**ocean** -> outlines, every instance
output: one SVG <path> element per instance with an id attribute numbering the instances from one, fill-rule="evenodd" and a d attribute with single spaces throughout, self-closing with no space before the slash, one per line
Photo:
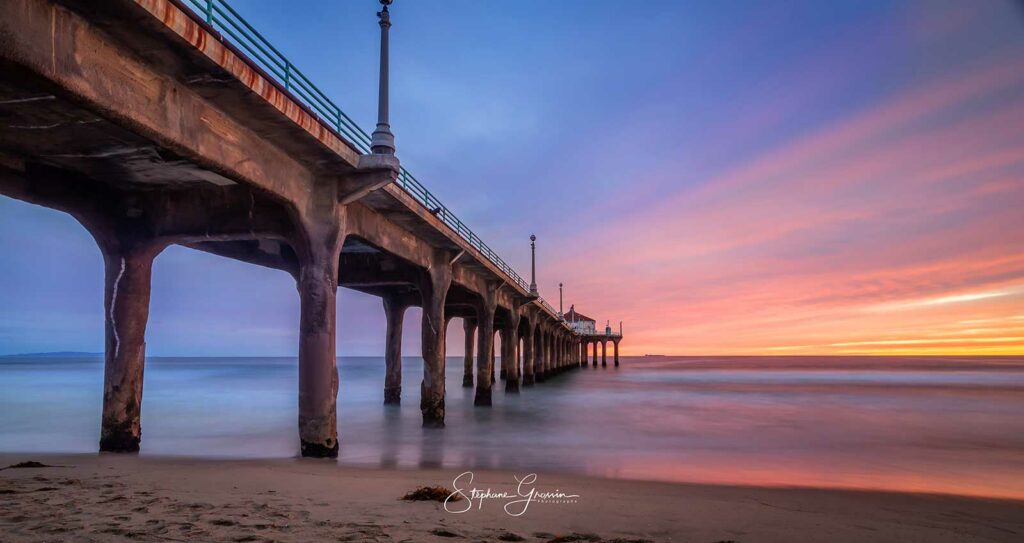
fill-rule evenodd
<path id="1" fill-rule="evenodd" d="M 403 406 L 383 407 L 383 357 L 341 357 L 338 418 L 341 464 L 383 467 L 435 467 L 578 473 L 604 477 L 702 483 L 841 488 L 927 492 L 1024 499 L 1024 357 L 624 357 L 621 366 L 572 371 L 514 395 L 505 395 L 503 382 L 496 383 L 493 408 L 474 408 L 472 389 L 462 389 L 462 357 L 448 358 L 446 429 L 422 429 L 418 406 L 422 361 L 409 356 L 403 363 Z M 297 361 L 293 358 L 152 358 L 147 359 L 142 412 L 142 454 L 224 457 L 291 457 L 297 454 Z M 100 358 L 7 358 L 0 359 L 0 452 L 95 452 L 98 442 L 104 368 Z"/>

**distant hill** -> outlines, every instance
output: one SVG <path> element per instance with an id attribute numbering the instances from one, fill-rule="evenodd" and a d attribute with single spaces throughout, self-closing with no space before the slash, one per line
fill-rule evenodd
<path id="1" fill-rule="evenodd" d="M 0 355 L 0 358 L 77 358 L 102 356 L 105 354 L 103 353 L 79 352 L 75 351 L 63 351 L 59 352 L 51 352 L 31 353 Z"/>

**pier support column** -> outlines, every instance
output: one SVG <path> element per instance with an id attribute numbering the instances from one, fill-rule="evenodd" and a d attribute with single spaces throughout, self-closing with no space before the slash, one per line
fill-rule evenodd
<path id="1" fill-rule="evenodd" d="M 553 370 L 555 374 L 561 373 L 562 365 L 560 350 L 560 336 L 556 333 L 552 335 L 551 345 Z"/>
<path id="2" fill-rule="evenodd" d="M 534 381 L 538 383 L 544 381 L 543 368 L 544 345 L 543 344 L 543 329 L 538 325 L 534 331 L 534 344 L 533 361 L 534 365 L 533 369 L 534 375 Z"/>
<path id="3" fill-rule="evenodd" d="M 544 371 L 544 331 L 539 325 L 535 331 L 534 342 L 534 379 L 536 383 L 540 383 L 545 380 Z"/>
<path id="4" fill-rule="evenodd" d="M 507 322 L 503 327 L 498 330 L 498 335 L 501 339 L 501 347 L 500 351 L 501 355 L 501 362 L 500 366 L 496 368 L 501 381 L 505 381 L 507 378 L 507 369 L 509 365 L 509 358 L 506 354 L 507 352 L 506 344 L 510 341 L 507 334 Z"/>
<path id="5" fill-rule="evenodd" d="M 421 407 L 424 427 L 440 428 L 444 426 L 445 408 L 445 349 L 446 321 L 444 311 L 445 300 L 452 281 L 452 269 L 449 256 L 442 251 L 438 251 L 428 269 L 421 274 L 419 284 L 422 301 L 421 347 L 424 364 L 424 373 L 421 388 Z"/>
<path id="6" fill-rule="evenodd" d="M 471 389 L 474 385 L 474 380 L 473 375 L 475 335 L 477 326 L 476 319 L 470 318 L 464 318 L 464 343 L 465 347 L 464 360 L 464 374 L 462 387 Z"/>
<path id="7" fill-rule="evenodd" d="M 493 365 L 494 317 L 496 307 L 497 287 L 488 286 L 485 292 L 481 296 L 477 310 L 478 333 L 477 348 L 477 381 L 474 402 L 474 406 L 492 406 Z"/>
<path id="8" fill-rule="evenodd" d="M 592 365 L 593 369 L 598 367 L 598 341 L 592 341 Z"/>
<path id="9" fill-rule="evenodd" d="M 602 368 L 607 367 L 606 352 L 606 345 L 607 341 L 602 339 L 601 344 L 601 364 Z"/>
<path id="10" fill-rule="evenodd" d="M 549 356 L 548 369 L 549 373 L 553 375 L 558 373 L 559 367 L 559 362 L 557 350 L 557 335 L 553 331 L 549 336 L 548 346 L 549 352 Z"/>
<path id="11" fill-rule="evenodd" d="M 614 362 L 614 366 L 619 368 L 619 340 L 613 341 Z"/>
<path id="12" fill-rule="evenodd" d="M 508 379 L 510 372 L 510 368 L 512 364 L 512 358 L 514 355 L 514 346 L 512 342 L 511 334 L 507 322 L 499 331 L 501 342 L 500 357 L 501 355 L 501 365 L 500 370 L 501 378 L 506 384 L 505 391 L 508 392 Z"/>
<path id="13" fill-rule="evenodd" d="M 528 321 L 527 326 L 527 331 L 523 339 L 523 387 L 529 387 L 534 385 L 535 378 L 534 374 L 535 368 L 534 329 L 533 324 Z"/>
<path id="14" fill-rule="evenodd" d="M 558 363 L 556 347 L 556 337 L 554 332 L 548 333 L 547 350 L 547 361 L 546 365 L 548 376 L 554 376 L 558 372 Z"/>
<path id="15" fill-rule="evenodd" d="M 548 335 L 547 350 L 548 348 L 547 369 L 548 376 L 554 376 L 558 371 L 558 362 L 556 346 L 556 336 L 553 331 Z"/>
<path id="16" fill-rule="evenodd" d="M 544 329 L 538 326 L 535 339 L 535 365 L 534 370 L 535 378 L 535 382 L 544 382 L 546 378 L 545 371 L 546 341 Z"/>
<path id="17" fill-rule="evenodd" d="M 520 385 L 518 351 L 518 329 L 521 316 L 514 307 L 510 312 L 511 316 L 505 328 L 506 334 L 502 340 L 503 352 L 502 356 L 503 362 L 503 366 L 506 372 L 506 383 L 505 392 L 516 394 L 520 393 Z M 509 348 L 504 348 L 507 342 Z"/>
<path id="18" fill-rule="evenodd" d="M 339 257 L 347 232 L 347 208 L 337 205 L 337 186 L 333 183 L 323 183 L 315 186 L 306 208 L 298 211 L 296 230 L 292 242 L 298 261 L 296 277 L 300 302 L 299 345 L 299 401 L 298 418 L 301 456 L 335 458 L 338 452 L 337 411 L 338 376 L 336 354 L 336 300 L 339 277 Z"/>
<path id="19" fill-rule="evenodd" d="M 558 350 L 558 337 L 557 333 L 552 333 L 549 346 L 551 353 L 551 371 L 556 374 L 560 372 L 561 364 L 560 356 Z"/>
<path id="20" fill-rule="evenodd" d="M 546 330 L 543 336 L 543 374 L 546 381 L 553 376 L 553 355 L 551 347 L 552 341 L 552 337 L 550 331 Z"/>
<path id="21" fill-rule="evenodd" d="M 559 368 L 560 372 L 564 370 L 566 366 L 565 361 L 564 338 L 559 333 L 556 343 L 556 348 L 558 353 L 559 363 Z"/>
<path id="22" fill-rule="evenodd" d="M 408 301 L 399 295 L 387 295 L 382 298 L 386 319 L 386 341 L 385 360 L 386 370 L 384 390 L 384 405 L 399 405 L 401 400 L 402 365 L 401 348 L 404 315 L 409 305 Z"/>
<path id="23" fill-rule="evenodd" d="M 336 457 L 338 450 L 336 418 L 336 406 L 338 386 L 338 377 L 336 361 L 336 299 L 339 244 L 336 248 L 338 252 L 328 251 L 300 263 L 297 285 L 300 299 L 299 370 L 299 427 L 301 454 L 307 457 Z"/>
<path id="24" fill-rule="evenodd" d="M 107 452 L 138 452 L 141 435 L 140 419 L 145 355 L 145 332 L 148 319 L 151 285 L 152 260 L 163 250 L 164 245 L 152 243 L 125 243 L 107 240 L 94 233 L 103 253 L 105 272 L 105 358 L 103 404 L 100 450 Z"/>

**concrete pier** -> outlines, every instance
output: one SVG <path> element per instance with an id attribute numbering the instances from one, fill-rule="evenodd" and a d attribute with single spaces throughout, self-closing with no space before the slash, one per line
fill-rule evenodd
<path id="1" fill-rule="evenodd" d="M 464 373 L 462 387 L 471 389 L 474 385 L 473 371 L 474 363 L 474 353 L 475 337 L 477 324 L 475 318 L 466 317 L 463 322 L 464 332 Z"/>
<path id="2" fill-rule="evenodd" d="M 139 450 L 141 435 L 140 421 L 145 353 L 145 333 L 148 317 L 153 259 L 164 249 L 161 245 L 152 243 L 123 243 L 113 239 L 98 239 L 103 253 L 105 272 L 105 366 L 100 450 L 111 452 L 135 452 Z"/>
<path id="3" fill-rule="evenodd" d="M 501 365 L 500 372 L 503 377 L 502 379 L 505 383 L 505 392 L 509 392 L 510 379 L 510 375 L 512 371 L 512 367 L 515 348 L 512 337 L 513 333 L 509 328 L 507 322 L 501 329 L 499 333 L 501 340 Z"/>
<path id="4" fill-rule="evenodd" d="M 548 348 L 549 340 L 546 326 L 542 325 L 538 327 L 537 358 L 537 365 L 535 369 L 535 378 L 536 382 L 541 383 L 547 379 L 548 366 L 550 353 Z"/>
<path id="5" fill-rule="evenodd" d="M 373 147 L 342 135 L 359 130 L 325 118 L 286 84 L 248 57 L 200 16 L 173 0 L 112 0 L 82 3 L 58 0 L 17 0 L 0 3 L 0 116 L 8 121 L 0 128 L 0 191 L 3 195 L 70 214 L 92 234 L 104 258 L 105 365 L 100 450 L 122 452 L 139 451 L 146 333 L 154 259 L 171 244 L 281 271 L 294 278 L 300 307 L 298 327 L 298 447 L 304 457 L 337 456 L 337 287 L 382 297 L 387 326 L 382 376 L 385 405 L 401 403 L 403 318 L 408 307 L 422 307 L 420 334 L 423 365 L 420 399 L 423 426 L 441 428 L 445 423 L 445 342 L 447 323 L 463 317 L 466 336 L 462 386 L 475 388 L 474 405 L 491 406 L 494 377 L 494 333 L 502 331 L 502 368 L 508 394 L 547 380 L 579 361 L 586 363 L 586 346 L 594 337 L 579 331 L 537 293 L 535 252 L 528 284 L 431 194 L 410 177 L 396 185 L 401 170 L 387 120 L 386 76 L 381 78 L 378 130 Z"/>
<path id="6" fill-rule="evenodd" d="M 534 327 L 530 320 L 527 319 L 525 332 L 523 336 L 523 387 L 532 387 L 535 383 L 535 355 L 536 351 L 534 347 L 535 340 L 534 337 Z"/>
<path id="7" fill-rule="evenodd" d="M 406 310 L 410 304 L 405 296 L 394 294 L 389 294 L 382 297 L 386 320 L 385 370 L 384 405 L 399 405 L 401 401 L 402 363 L 402 350 L 401 346 L 403 329 L 403 321 Z"/>
<path id="8" fill-rule="evenodd" d="M 445 344 L 446 322 L 444 313 L 446 296 L 452 282 L 451 256 L 442 251 L 436 251 L 431 266 L 421 273 L 419 285 L 422 298 L 422 315 L 421 342 L 424 371 L 421 387 L 421 407 L 424 427 L 444 427 L 445 391 Z"/>
<path id="9" fill-rule="evenodd" d="M 489 285 L 480 298 L 477 316 L 478 328 L 477 380 L 474 406 L 492 406 L 493 365 L 494 333 L 494 314 L 497 303 L 496 299 L 497 289 Z"/>
<path id="10" fill-rule="evenodd" d="M 299 430 L 302 456 L 336 457 L 338 448 L 336 420 L 336 402 L 338 386 L 338 376 L 336 362 L 336 304 L 339 255 L 344 238 L 344 212 L 332 206 L 328 208 L 314 206 L 304 213 L 295 245 L 299 263 L 297 286 L 300 302 L 299 349 Z M 331 186 L 319 186 L 325 197 L 334 198 Z"/>
<path id="11" fill-rule="evenodd" d="M 510 313 L 508 321 L 505 326 L 508 348 L 504 349 L 506 341 L 503 337 L 503 363 L 506 373 L 506 383 L 505 392 L 515 394 L 520 392 L 520 381 L 518 360 L 519 328 L 520 317 L 518 309 L 513 309 Z"/>

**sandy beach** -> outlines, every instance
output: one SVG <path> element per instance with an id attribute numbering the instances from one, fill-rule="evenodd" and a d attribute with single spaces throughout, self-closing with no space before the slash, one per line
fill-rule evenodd
<path id="1" fill-rule="evenodd" d="M 333 462 L 295 459 L 265 460 L 221 460 L 121 455 L 2 454 L 0 464 L 7 466 L 31 460 L 55 467 L 3 469 L 0 474 L 0 541 L 598 541 L 791 542 L 796 541 L 871 542 L 1019 541 L 1024 533 L 1024 502 L 931 495 L 828 490 L 713 486 L 614 480 L 540 473 L 533 487 L 537 492 L 555 492 L 579 497 L 532 501 L 521 515 L 522 502 L 505 509 L 510 499 L 465 500 L 448 503 L 452 510 L 473 508 L 463 513 L 448 512 L 440 502 L 407 502 L 398 498 L 423 485 L 451 487 L 460 470 L 387 470 L 340 467 Z M 470 488 L 516 492 L 514 472 L 476 471 L 472 485 L 458 484 L 468 494 Z"/>

